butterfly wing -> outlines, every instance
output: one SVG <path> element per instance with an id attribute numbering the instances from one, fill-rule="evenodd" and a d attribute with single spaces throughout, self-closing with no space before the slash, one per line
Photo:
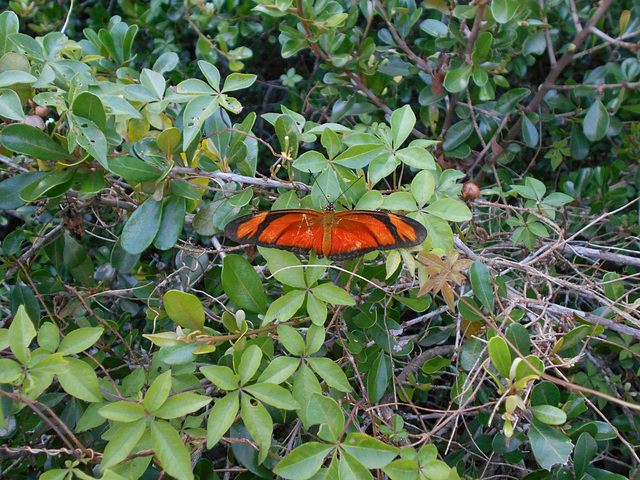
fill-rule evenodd
<path id="1" fill-rule="evenodd" d="M 226 237 L 237 243 L 247 243 L 267 247 L 283 249 L 297 253 L 306 254 L 313 248 L 319 253 L 322 249 L 323 225 L 323 213 L 311 210 L 299 209 L 292 210 L 280 210 L 263 212 L 256 214 L 250 214 L 236 218 L 227 224 L 224 231 Z"/>
<path id="2" fill-rule="evenodd" d="M 355 210 L 336 213 L 336 220 L 332 228 L 331 249 L 330 258 L 335 260 L 352 258 L 376 250 L 386 250 L 412 247 L 418 245 L 424 241 L 427 235 L 425 227 L 418 222 L 408 217 L 391 213 Z"/>

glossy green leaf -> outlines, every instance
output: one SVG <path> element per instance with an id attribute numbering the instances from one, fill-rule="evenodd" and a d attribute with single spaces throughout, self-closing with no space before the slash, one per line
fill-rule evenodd
<path id="1" fill-rule="evenodd" d="M 310 478 L 320 469 L 325 458 L 334 447 L 316 442 L 309 442 L 296 448 L 288 455 L 278 463 L 272 472 L 283 478 L 291 480 L 305 480 Z"/>
<path id="2" fill-rule="evenodd" d="M 472 73 L 472 66 L 468 65 L 463 65 L 455 69 L 447 71 L 444 81 L 444 86 L 446 90 L 452 93 L 456 93 L 465 90 L 468 84 L 469 79 Z"/>
<path id="3" fill-rule="evenodd" d="M 320 299 L 333 305 L 355 305 L 355 300 L 343 289 L 331 284 L 325 283 L 311 289 L 314 295 Z"/>
<path id="4" fill-rule="evenodd" d="M 221 398 L 216 399 L 215 403 L 210 412 L 208 420 L 207 435 L 207 448 L 212 448 L 222 437 L 229 429 L 235 420 L 239 409 L 239 391 L 233 391 Z"/>
<path id="5" fill-rule="evenodd" d="M 531 410 L 535 418 L 541 422 L 548 425 L 563 425 L 567 420 L 567 416 L 565 412 L 561 409 L 557 407 L 550 405 L 538 405 L 533 407 L 532 405 Z"/>
<path id="6" fill-rule="evenodd" d="M 2 88 L 0 91 L 0 116 L 5 117 L 11 120 L 21 121 L 25 120 L 25 116 L 19 96 L 15 91 L 8 88 Z"/>
<path id="7" fill-rule="evenodd" d="M 160 408 L 167 399 L 171 389 L 172 382 L 170 369 L 162 374 L 156 377 L 144 396 L 143 405 L 148 412 L 153 412 Z"/>
<path id="8" fill-rule="evenodd" d="M 573 453 L 573 461 L 576 474 L 576 478 L 584 478 L 583 476 L 590 463 L 595 457 L 598 451 L 598 447 L 596 442 L 590 434 L 584 431 L 579 437 L 576 443 L 575 449 Z"/>
<path id="9" fill-rule="evenodd" d="M 192 480 L 194 479 L 189 452 L 183 443 L 179 434 L 169 423 L 161 420 L 151 422 L 150 426 L 152 443 L 154 451 L 163 469 L 170 475 L 176 478 L 187 480 Z"/>
<path id="10" fill-rule="evenodd" d="M 37 181 L 50 174 L 47 172 L 25 172 L 8 178 L 0 183 L 0 209 L 9 210 L 17 208 L 25 204 L 25 202 L 20 196 L 20 191 L 27 186 Z"/>
<path id="11" fill-rule="evenodd" d="M 259 347 L 256 345 L 249 345 L 243 353 L 237 371 L 240 378 L 240 384 L 244 385 L 250 381 L 258 370 L 263 354 Z"/>
<path id="12" fill-rule="evenodd" d="M 498 336 L 494 336 L 489 342 L 488 347 L 489 355 L 494 366 L 498 372 L 505 378 L 509 378 L 512 361 L 508 345 L 504 339 Z"/>
<path id="13" fill-rule="evenodd" d="M 80 116 L 74 116 L 78 126 L 74 127 L 75 138 L 77 142 L 81 147 L 101 164 L 106 169 L 108 165 L 107 158 L 107 141 L 105 135 L 98 125 L 90 120 Z"/>
<path id="14" fill-rule="evenodd" d="M 100 408 L 98 412 L 104 418 L 118 422 L 125 423 L 132 423 L 146 417 L 145 411 L 142 405 L 135 402 L 123 401 L 119 401 L 114 403 L 108 404 Z"/>
<path id="15" fill-rule="evenodd" d="M 270 415 L 261 403 L 252 406 L 248 396 L 242 396 L 241 401 L 241 417 L 245 426 L 254 440 L 259 446 L 258 463 L 262 463 L 267 458 L 271 444 L 271 440 L 273 433 L 273 422 Z"/>
<path id="16" fill-rule="evenodd" d="M 431 214 L 439 217 L 444 220 L 455 222 L 467 221 L 471 219 L 471 212 L 466 204 L 465 204 L 459 200 L 451 198 L 443 198 L 436 201 L 427 206 L 424 210 Z"/>
<path id="17" fill-rule="evenodd" d="M 142 437 L 146 429 L 146 419 L 141 419 L 133 423 L 129 423 L 121 424 L 105 448 L 103 458 L 100 466 L 101 470 L 105 470 L 123 461 L 133 450 Z"/>
<path id="18" fill-rule="evenodd" d="M 103 399 L 99 388 L 97 376 L 95 372 L 88 363 L 71 357 L 67 357 L 68 369 L 64 372 L 57 373 L 58 380 L 65 391 L 76 398 L 89 402 L 99 402 Z"/>
<path id="19" fill-rule="evenodd" d="M 58 351 L 66 355 L 76 354 L 88 349 L 98 341 L 104 330 L 102 327 L 84 327 L 72 331 L 64 338 L 60 344 Z"/>
<path id="20" fill-rule="evenodd" d="M 143 161 L 128 155 L 124 155 L 107 160 L 107 167 L 109 171 L 124 178 L 128 181 L 137 183 L 149 181 L 158 179 L 162 173 L 161 171 Z"/>
<path id="21" fill-rule="evenodd" d="M 311 357 L 306 360 L 316 373 L 331 387 L 343 392 L 350 392 L 352 389 L 343 370 L 339 367 L 329 358 L 317 357 Z"/>
<path id="22" fill-rule="evenodd" d="M 7 383 L 11 383 L 18 379 L 23 373 L 23 369 L 20 364 L 13 360 L 5 358 L 0 359 L 0 384 Z"/>
<path id="23" fill-rule="evenodd" d="M 493 284 L 490 271 L 482 262 L 474 262 L 469 269 L 469 275 L 473 291 L 476 298 L 491 312 L 493 311 L 494 297 Z"/>
<path id="24" fill-rule="evenodd" d="M 163 303 L 168 315 L 174 322 L 182 327 L 192 330 L 203 330 L 205 322 L 205 316 L 204 309 L 200 301 L 195 295 L 177 290 L 170 290 L 163 295 Z"/>
<path id="25" fill-rule="evenodd" d="M 299 359 L 292 357 L 283 356 L 274 358 L 267 366 L 265 370 L 260 375 L 257 380 L 257 382 L 265 382 L 275 384 L 280 384 L 289 379 L 298 368 L 300 364 Z M 278 334 L 282 342 L 282 327 L 287 327 L 293 330 L 293 328 L 286 325 L 278 325 Z"/>
<path id="26" fill-rule="evenodd" d="M 201 373 L 220 389 L 225 390 L 233 390 L 238 388 L 240 384 L 240 378 L 229 367 L 223 366 L 205 366 L 200 368 Z"/>
<path id="27" fill-rule="evenodd" d="M 184 197 L 172 196 L 168 200 L 164 206 L 162 212 L 162 216 L 158 232 L 154 240 L 154 246 L 161 250 L 167 250 L 173 247 L 176 243 L 183 229 L 184 225 L 186 209 L 186 201 Z"/>
<path id="28" fill-rule="evenodd" d="M 194 140 L 198 137 L 206 119 L 213 115 L 218 108 L 218 102 L 215 98 L 207 96 L 197 96 L 188 102 L 184 110 L 184 115 L 183 148 L 186 151 Z"/>
<path id="29" fill-rule="evenodd" d="M 280 341 L 287 351 L 296 356 L 302 356 L 305 351 L 305 342 L 297 330 L 290 326 L 283 324 L 277 326 L 277 330 Z"/>
<path id="30" fill-rule="evenodd" d="M 399 454 L 399 449 L 395 447 L 386 444 L 377 439 L 361 433 L 349 433 L 342 443 L 342 448 L 353 456 L 366 467 L 370 469 L 382 468 L 391 462 Z"/>
<path id="31" fill-rule="evenodd" d="M 293 410 L 301 407 L 288 390 L 278 385 L 264 382 L 266 383 L 256 383 L 252 385 L 247 385 L 243 387 L 243 391 L 253 395 L 254 397 L 268 405 L 287 410 Z"/>
<path id="32" fill-rule="evenodd" d="M 606 135 L 610 122 L 610 117 L 608 111 L 598 97 L 588 110 L 583 122 L 583 132 L 587 139 L 592 142 L 596 142 L 602 139 Z"/>
<path id="33" fill-rule="evenodd" d="M 125 225 L 120 239 L 122 246 L 128 253 L 133 254 L 141 253 L 150 245 L 156 236 L 159 229 L 162 216 L 162 211 L 163 207 L 162 203 L 150 198 L 135 210 Z"/>
<path id="34" fill-rule="evenodd" d="M 302 290 L 293 290 L 279 298 L 270 305 L 264 318 L 262 324 L 265 325 L 276 320 L 283 322 L 288 320 L 293 317 L 303 304 L 306 296 L 306 291 Z"/>
<path id="35" fill-rule="evenodd" d="M 267 298 L 260 278 L 254 268 L 244 257 L 234 254 L 229 254 L 223 260 L 223 266 L 221 279 L 223 288 L 229 299 L 235 303 L 241 308 L 258 313 L 265 313 L 267 310 Z"/>
<path id="36" fill-rule="evenodd" d="M 190 392 L 186 392 L 168 397 L 161 407 L 154 411 L 153 415 L 159 418 L 168 419 L 178 418 L 195 412 L 206 406 L 212 401 L 211 397 L 200 395 Z"/>
<path id="37" fill-rule="evenodd" d="M 72 158 L 69 154 L 66 149 L 57 143 L 46 134 L 37 128 L 24 124 L 12 124 L 4 127 L 0 135 L 0 142 L 6 148 L 12 151 L 43 160 L 56 161 L 68 160 Z"/>
<path id="38" fill-rule="evenodd" d="M 453 150 L 467 140 L 473 131 L 474 127 L 472 122 L 468 120 L 463 120 L 452 125 L 445 134 L 442 146 L 445 151 Z"/>
<path id="39" fill-rule="evenodd" d="M 225 80 L 222 92 L 227 92 L 239 90 L 248 88 L 254 83 L 257 78 L 257 76 L 253 74 L 249 74 L 231 73 Z"/>
<path id="40" fill-rule="evenodd" d="M 25 307 L 22 304 L 18 309 L 9 327 L 8 332 L 9 345 L 12 352 L 20 363 L 26 365 L 30 358 L 30 353 L 29 346 L 31 342 L 36 336 L 36 331 L 33 324 L 26 311 Z"/>
<path id="41" fill-rule="evenodd" d="M 515 88 L 500 96 L 497 102 L 495 107 L 498 112 L 506 114 L 509 113 L 513 113 L 519 103 L 532 93 L 528 88 Z"/>
<path id="42" fill-rule="evenodd" d="M 573 445 L 567 436 L 558 430 L 535 419 L 531 423 L 529 434 L 529 439 L 533 454 L 541 467 L 549 471 L 555 464 L 566 464 L 573 449 Z"/>
<path id="43" fill-rule="evenodd" d="M 396 148 L 400 147 L 409 136 L 416 122 L 416 117 L 409 105 L 405 105 L 392 113 L 390 121 L 392 145 Z"/>
<path id="44" fill-rule="evenodd" d="M 84 91 L 75 98 L 72 105 L 72 110 L 75 115 L 91 120 L 95 125 L 97 127 L 103 130 L 106 128 L 106 115 L 104 107 L 99 97 L 91 92 Z"/>
<path id="45" fill-rule="evenodd" d="M 491 4 L 491 12 L 493 16 L 497 22 L 503 24 L 508 22 L 514 15 L 518 7 L 518 3 L 514 0 L 493 0 Z"/>
<path id="46" fill-rule="evenodd" d="M 33 182 L 29 184 L 20 190 L 20 198 L 27 202 L 32 202 L 43 196 L 58 197 L 67 191 L 70 186 L 76 173 L 76 169 L 71 168 L 63 170 L 53 170 L 43 177 L 39 177 Z"/>

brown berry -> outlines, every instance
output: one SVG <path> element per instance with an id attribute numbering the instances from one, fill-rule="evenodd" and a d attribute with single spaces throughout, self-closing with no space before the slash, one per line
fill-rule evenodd
<path id="1" fill-rule="evenodd" d="M 49 117 L 51 113 L 51 111 L 50 107 L 46 106 L 36 106 L 35 110 L 35 114 L 40 117 L 44 119 Z"/>
<path id="2" fill-rule="evenodd" d="M 464 184 L 462 191 L 462 195 L 464 199 L 473 201 L 477 199 L 480 195 L 480 190 L 478 186 L 471 182 L 467 182 L 469 183 Z"/>

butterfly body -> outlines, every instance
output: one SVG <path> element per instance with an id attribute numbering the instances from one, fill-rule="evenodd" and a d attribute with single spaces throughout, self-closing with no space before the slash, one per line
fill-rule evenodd
<path id="1" fill-rule="evenodd" d="M 332 260 L 342 260 L 356 257 L 371 251 L 413 247 L 423 242 L 427 234 L 426 229 L 418 222 L 406 216 L 382 212 L 358 210 L 335 212 L 333 205 L 329 204 L 323 212 L 301 209 L 268 211 L 242 216 L 229 222 L 225 228 L 225 236 L 237 243 L 245 243 L 288 250 L 296 253 L 307 254 L 313 249 L 319 257 L 325 256 Z"/>

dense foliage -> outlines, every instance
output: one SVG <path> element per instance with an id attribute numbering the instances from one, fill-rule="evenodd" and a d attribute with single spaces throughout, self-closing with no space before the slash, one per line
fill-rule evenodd
<path id="1" fill-rule="evenodd" d="M 7 479 L 163 478 L 410 479 L 504 478 L 549 479 L 633 479 L 640 473 L 638 403 L 640 356 L 639 274 L 639 62 L 640 8 L 633 1 L 513 0 L 346 1 L 341 0 L 92 2 L 85 4 L 13 0 L 0 16 L 0 221 L 2 241 L 0 300 L 0 474 Z M 330 199 L 341 208 L 402 212 L 422 223 L 430 235 L 419 248 L 376 253 L 344 262 L 299 257 L 287 251 L 233 245 L 221 234 L 228 221 L 250 211 L 324 207 Z"/>

